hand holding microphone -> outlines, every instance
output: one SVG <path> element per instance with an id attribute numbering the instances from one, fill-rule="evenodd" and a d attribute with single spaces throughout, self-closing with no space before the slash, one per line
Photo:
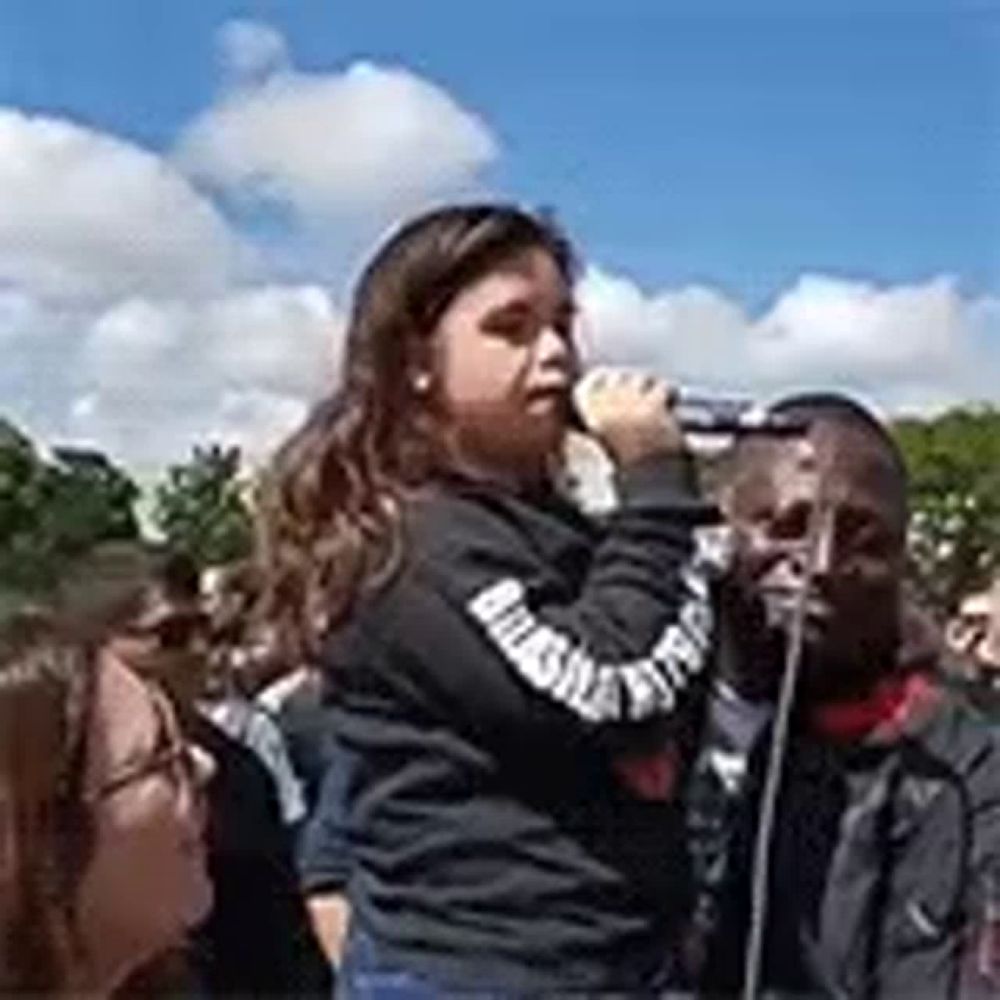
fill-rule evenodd
<path id="1" fill-rule="evenodd" d="M 631 440 L 637 432 L 636 420 L 645 427 L 640 436 L 651 434 L 649 451 L 663 450 L 678 451 L 686 449 L 685 437 L 716 439 L 758 435 L 782 437 L 803 435 L 808 432 L 807 422 L 779 413 L 773 413 L 749 400 L 733 396 L 705 394 L 670 387 L 656 376 L 629 369 L 601 367 L 586 373 L 574 389 L 572 417 L 578 428 L 596 438 L 619 460 L 615 443 L 605 439 L 605 424 L 609 424 L 612 437 L 630 438 L 624 445 L 625 453 L 631 453 L 637 444 L 640 454 L 648 453 L 643 444 Z M 657 400 L 667 421 L 657 421 L 651 413 L 639 417 L 646 407 L 655 405 Z M 666 433 L 671 442 L 652 447 L 657 432 L 650 430 L 659 423 L 661 433 Z"/>
<path id="2" fill-rule="evenodd" d="M 584 429 L 602 444 L 618 465 L 632 464 L 654 454 L 682 452 L 685 448 L 683 433 L 674 411 L 676 392 L 663 380 L 650 374 L 627 369 L 603 367 L 590 370 L 575 385 L 573 395 L 575 413 Z"/>

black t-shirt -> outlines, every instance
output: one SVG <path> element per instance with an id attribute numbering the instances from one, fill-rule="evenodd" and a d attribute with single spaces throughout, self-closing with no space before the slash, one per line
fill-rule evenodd
<path id="1" fill-rule="evenodd" d="M 487 486 L 455 481 L 427 488 L 405 508 L 407 555 L 391 583 L 362 604 L 330 641 L 325 656 L 334 688 L 333 713 L 338 736 L 352 756 L 352 775 L 343 793 L 351 864 L 350 894 L 355 918 L 386 960 L 458 989 L 595 990 L 641 986 L 664 967 L 686 901 L 687 868 L 676 796 L 656 790 L 662 782 L 632 784 L 618 764 L 648 758 L 655 774 L 670 774 L 669 735 L 682 728 L 710 653 L 711 614 L 707 564 L 692 530 L 715 515 L 691 490 L 687 463 L 662 456 L 627 471 L 621 482 L 622 508 L 599 528 L 555 496 L 520 498 Z"/>
<path id="2" fill-rule="evenodd" d="M 313 936 L 299 887 L 292 851 L 291 834 L 283 824 L 274 780 L 254 753 L 196 712 L 182 717 L 187 737 L 213 754 L 217 769 L 208 787 L 208 865 L 216 899 L 208 919 L 192 935 L 191 956 L 199 977 L 211 996 L 327 996 L 331 987 L 329 970 Z"/>

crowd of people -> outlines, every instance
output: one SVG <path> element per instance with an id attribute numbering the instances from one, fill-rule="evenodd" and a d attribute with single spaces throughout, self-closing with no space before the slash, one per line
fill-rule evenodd
<path id="1" fill-rule="evenodd" d="M 103 544 L 67 570 L 55 591 L 0 622 L 0 993 L 69 996 L 276 996 L 427 1000 L 439 997 L 613 996 L 959 998 L 1000 995 L 1000 742 L 989 718 L 1000 653 L 1000 594 L 974 594 L 945 629 L 915 596 L 907 578 L 907 469 L 887 428 L 859 402 L 832 392 L 796 392 L 769 409 L 788 432 L 739 435 L 709 497 L 701 487 L 672 384 L 651 373 L 584 365 L 574 338 L 576 252 L 552 220 L 501 203 L 438 208 L 401 226 L 380 248 L 357 283 L 338 382 L 276 453 L 259 481 L 256 552 L 242 564 L 202 572 L 187 555 L 140 543 Z M 610 485 L 564 474 L 570 435 L 596 441 L 614 472 Z"/>

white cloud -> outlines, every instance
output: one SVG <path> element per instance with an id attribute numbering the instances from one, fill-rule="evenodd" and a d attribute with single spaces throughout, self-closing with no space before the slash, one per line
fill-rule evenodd
<path id="1" fill-rule="evenodd" d="M 218 291 L 230 281 L 240 265 L 240 249 L 218 212 L 168 162 L 136 145 L 101 132 L 57 118 L 25 115 L 14 109 L 0 107 L 0 282 L 40 297 L 93 300 L 137 292 L 160 294 Z"/>
<path id="2" fill-rule="evenodd" d="M 253 67 L 243 85 L 227 92 L 184 131 L 177 146 L 176 161 L 197 180 L 241 196 L 291 204 L 304 213 L 379 213 L 404 211 L 426 199 L 468 188 L 497 153 L 497 143 L 486 124 L 439 86 L 407 70 L 359 61 L 340 72 L 309 74 L 283 67 L 273 30 L 263 25 L 245 24 L 240 28 L 227 27 L 223 42 L 228 62 Z M 263 76 L 258 72 L 262 61 L 269 71 Z"/>
<path id="3" fill-rule="evenodd" d="M 42 303 L 26 292 L 16 289 L 0 289 L 0 344 L 10 345 L 31 337 L 41 325 L 50 322 L 50 317 L 46 316 Z"/>
<path id="4" fill-rule="evenodd" d="M 166 465 L 187 458 L 193 445 L 213 442 L 239 446 L 252 466 L 264 460 L 272 450 L 304 417 L 309 405 L 309 399 L 253 388 L 229 389 L 215 385 L 215 391 L 179 407 L 169 394 L 154 394 L 131 406 L 119 396 L 106 396 L 93 392 L 78 397 L 71 405 L 60 440 L 98 446 L 144 478 L 153 476 Z"/>
<path id="5" fill-rule="evenodd" d="M 679 381 L 697 380 L 701 384 L 729 381 L 733 375 L 733 357 L 745 349 L 746 317 L 741 308 L 713 289 L 697 286 L 646 294 L 629 278 L 611 274 L 598 268 L 590 268 L 578 289 L 581 307 L 583 344 L 585 352 L 597 359 L 649 367 L 666 372 Z"/>
<path id="6" fill-rule="evenodd" d="M 184 318 L 194 310 L 181 304 L 158 305 L 146 299 L 129 299 L 115 305 L 94 321 L 83 343 L 83 359 L 87 371 L 105 386 L 109 383 L 138 388 L 149 381 L 152 373 L 161 374 L 172 353 L 177 353 L 181 346 Z"/>
<path id="7" fill-rule="evenodd" d="M 931 369 L 944 379 L 953 374 L 951 367 L 963 358 L 965 335 L 963 305 L 952 281 L 940 277 L 921 285 L 879 288 L 869 284 L 808 275 L 801 278 L 791 290 L 783 294 L 752 331 L 758 367 L 774 377 L 902 380 L 916 378 Z"/>
<path id="8" fill-rule="evenodd" d="M 206 438 L 240 445 L 246 454 L 259 458 L 273 448 L 304 420 L 308 407 L 308 401 L 300 396 L 287 395 L 256 388 L 225 390 L 221 396 L 215 412 L 215 424 L 207 428 Z"/>
<path id="9" fill-rule="evenodd" d="M 214 439 L 239 444 L 259 459 L 298 422 L 307 404 L 333 382 L 345 321 L 325 290 L 317 286 L 267 285 L 230 291 L 204 299 L 129 297 L 105 307 L 58 307 L 16 292 L 0 293 L 0 342 L 5 346 L 0 385 L 6 413 L 45 439 L 94 443 L 141 472 L 184 457 L 193 443 Z M 765 398 L 805 387 L 838 387 L 854 391 L 889 411 L 933 408 L 965 399 L 1000 399 L 1000 299 L 962 297 L 953 283 L 938 279 L 921 285 L 879 288 L 865 283 L 810 276 L 795 283 L 756 318 L 720 292 L 707 287 L 645 292 L 628 278 L 591 269 L 581 283 L 580 296 L 590 357 L 648 366 L 688 386 L 734 390 Z"/>
<path id="10" fill-rule="evenodd" d="M 595 358 L 652 367 L 681 384 L 729 388 L 741 392 L 769 395 L 805 387 L 834 387 L 857 392 L 886 409 L 930 409 L 965 399 L 1000 399 L 1000 304 L 993 298 L 964 299 L 951 279 L 937 278 L 922 284 L 881 287 L 871 283 L 805 274 L 761 315 L 754 318 L 720 292 L 700 287 L 645 293 L 632 280 L 596 269 L 588 271 L 580 285 L 585 340 Z"/>
<path id="11" fill-rule="evenodd" d="M 0 415 L 18 422 L 30 434 L 43 440 L 50 437 L 55 427 L 53 417 L 68 397 L 68 384 L 75 366 L 70 351 L 79 338 L 80 323 L 85 321 L 79 310 L 47 303 L 19 290 L 0 290 L 0 344 L 3 350 L 3 362 L 0 366 L 0 399 L 3 403 Z"/>
<path id="12" fill-rule="evenodd" d="M 191 443 L 214 437 L 243 446 L 253 457 L 260 457 L 294 426 L 308 402 L 332 385 L 343 324 L 326 291 L 314 286 L 290 287 L 275 286 L 249 289 L 199 303 L 138 299 L 121 302 L 94 320 L 80 345 L 80 378 L 70 407 L 68 427 L 74 435 L 103 438 L 117 453 L 137 462 L 166 461 L 185 455 Z"/>
<path id="13" fill-rule="evenodd" d="M 259 80 L 287 66 L 290 60 L 285 40 L 279 32 L 267 24 L 250 20 L 236 19 L 225 23 L 219 31 L 217 39 L 223 71 L 236 83 Z"/>
<path id="14" fill-rule="evenodd" d="M 297 423 L 309 402 L 332 385 L 344 323 L 325 290 L 315 286 L 274 286 L 237 290 L 205 300 L 129 298 L 102 309 L 87 306 L 65 311 L 0 294 L 0 340 L 5 346 L 4 365 L 0 367 L 0 393 L 5 400 L 4 413 L 45 441 L 86 443 L 100 447 L 138 471 L 149 471 L 185 457 L 193 444 L 213 439 L 241 445 L 253 460 L 261 459 Z"/>
<path id="15" fill-rule="evenodd" d="M 130 297 L 103 308 L 56 306 L 17 292 L 0 293 L 0 336 L 5 352 L 0 381 L 6 412 L 44 438 L 93 442 L 137 468 L 148 469 L 185 456 L 194 442 L 215 438 L 240 444 L 259 458 L 296 424 L 307 404 L 333 382 L 345 321 L 323 288 L 274 285 L 234 290 L 206 299 Z M 797 282 L 756 319 L 718 291 L 703 287 L 645 293 L 630 279 L 591 269 L 579 288 L 591 360 L 608 359 L 650 367 L 686 385 L 721 388 L 768 397 L 797 388 L 823 386 L 850 389 L 889 410 L 932 408 L 964 399 L 1000 399 L 1000 299 L 963 299 L 953 284 L 939 279 L 919 286 L 879 288 L 863 283 L 813 277 Z"/>
<path id="16" fill-rule="evenodd" d="M 342 320 L 335 313 L 327 291 L 316 286 L 293 287 L 260 287 L 235 294 L 210 305 L 205 313 L 204 328 L 214 331 L 214 341 L 205 345 L 211 366 L 226 376 L 227 385 L 261 388 L 304 396 L 313 395 L 331 384 L 340 359 Z"/>
<path id="17" fill-rule="evenodd" d="M 341 326 L 326 291 L 316 286 L 260 286 L 197 302 L 132 298 L 118 303 L 95 319 L 83 338 L 81 359 L 88 382 L 103 394 L 127 395 L 148 393 L 151 372 L 164 387 L 158 391 L 178 400 L 203 395 L 205 381 L 217 388 L 264 388 L 281 393 L 312 395 L 331 382 L 337 359 L 335 351 Z"/>

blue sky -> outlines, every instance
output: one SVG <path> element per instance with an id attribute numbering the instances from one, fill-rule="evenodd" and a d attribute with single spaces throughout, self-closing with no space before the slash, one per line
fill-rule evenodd
<path id="1" fill-rule="evenodd" d="M 60 112 L 155 146 L 168 147 L 183 122 L 209 101 L 218 85 L 213 33 L 230 17 L 250 17 L 271 23 L 285 35 L 300 69 L 328 70 L 361 58 L 404 66 L 440 84 L 491 124 L 506 152 L 491 176 L 498 188 L 531 202 L 554 203 L 587 250 L 649 284 L 708 280 L 754 300 L 771 295 L 800 270 L 822 270 L 894 281 L 918 280 L 942 272 L 957 274 L 971 289 L 996 289 L 1000 275 L 1000 4 L 928 0 L 889 4 L 830 2 L 700 3 L 626 0 L 481 3 L 401 0 L 240 2 L 212 0 L 6 0 L 0 9 L 0 101 L 32 109 Z"/>
<path id="2" fill-rule="evenodd" d="M 455 184 L 553 206 L 606 281 L 597 288 L 598 314 L 646 332 L 648 342 L 681 337 L 690 307 L 683 290 L 697 284 L 714 295 L 709 323 L 800 331 L 804 316 L 813 325 L 795 341 L 803 377 L 821 374 L 830 317 L 863 315 L 860 349 L 915 307 L 923 338 L 904 357 L 877 350 L 867 370 L 830 371 L 830 377 L 881 395 L 882 378 L 906 388 L 885 398 L 920 404 L 984 390 L 958 378 L 936 387 L 915 378 L 920 351 L 975 350 L 992 356 L 1000 282 L 1000 0 L 699 0 L 513 0 L 492 4 L 453 0 L 255 0 L 5 0 L 0 6 L 0 106 L 73 124 L 154 152 L 268 261 L 258 281 L 318 282 L 368 245 L 376 222 L 353 231 L 342 218 L 289 210 L 295 196 L 253 200 L 216 162 L 177 166 L 178 143 L 196 121 L 233 91 L 219 56 L 219 31 L 235 19 L 256 23 L 285 41 L 288 69 L 320 79 L 337 77 L 359 61 L 402 70 L 447 96 L 489 134 L 495 150 L 474 160 Z M 0 267 L 0 288 L 12 288 L 50 317 L 51 293 Z M 698 355 L 682 364 L 706 381 L 724 380 L 729 372 Z M 110 294 L 84 318 L 92 324 L 118 305 Z M 800 369 L 782 356 L 767 369 L 792 378 Z M 67 417 L 38 419 L 68 433 Z M 635 356 L 662 358 L 661 349 L 642 349 Z M 912 306 L 906 288 L 928 293 Z M 159 307 L 163 294 L 137 288 Z M 70 389 L 88 400 L 86 385 Z"/>

